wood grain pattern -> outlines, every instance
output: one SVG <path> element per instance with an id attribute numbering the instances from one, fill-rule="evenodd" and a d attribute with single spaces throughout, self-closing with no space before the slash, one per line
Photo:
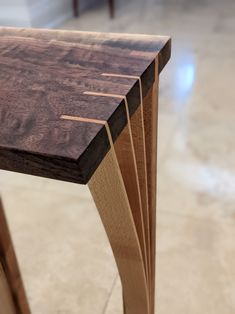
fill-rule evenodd
<path id="1" fill-rule="evenodd" d="M 113 148 L 107 154 L 90 180 L 88 184 L 107 234 L 112 248 L 119 272 L 122 284 L 125 303 L 125 312 L 129 314 L 147 314 L 149 310 L 149 300 L 143 259 L 136 229 L 121 173 Z"/>
<path id="2" fill-rule="evenodd" d="M 118 162 L 124 183 L 126 191 L 130 205 L 131 210 L 139 240 L 143 258 L 144 261 L 146 277 L 148 276 L 147 248 L 146 245 L 145 230 L 143 214 L 142 201 L 140 191 L 139 179 L 138 174 L 132 136 L 131 132 L 130 127 L 126 126 L 116 141 L 114 147 L 117 157 Z"/>
<path id="3" fill-rule="evenodd" d="M 17 314 L 13 301 L 11 294 L 11 293 L 6 277 L 2 266 L 0 261 L 0 314 Z"/>
<path id="4" fill-rule="evenodd" d="M 134 147 L 134 140 L 136 141 L 136 133 L 133 140 L 131 121 L 127 100 L 124 96 L 125 102 L 127 125 L 122 131 L 114 144 L 114 148 L 120 170 L 130 205 L 131 210 L 139 240 L 143 258 L 144 260 L 146 277 L 148 277 L 148 264 L 147 249 L 145 233 L 144 210 L 142 206 L 142 199 L 140 186 L 142 182 L 139 178 L 136 157 L 136 153 L 137 147 Z M 99 120 L 77 117 L 79 116 L 66 116 L 64 115 L 60 117 L 63 119 L 80 122 L 83 121 L 88 123 L 92 123 L 104 125 L 107 130 L 107 125 L 104 120 Z M 124 98 L 121 95 L 97 93 L 91 92 L 85 92 L 86 94 L 93 95 L 103 97 L 109 97 Z M 110 131 L 109 143 L 113 143 L 113 139 L 108 125 L 108 135 Z M 140 128 L 140 125 L 136 126 Z"/>
<path id="5" fill-rule="evenodd" d="M 114 142 L 127 123 L 125 116 L 125 105 L 122 99 L 85 95 L 84 91 L 119 94 L 127 97 L 131 117 L 140 104 L 140 97 L 138 80 L 102 76 L 103 72 L 140 76 L 143 83 L 143 92 L 145 96 L 154 81 L 155 73 L 154 59 L 158 58 L 161 70 L 170 57 L 170 42 L 168 37 L 137 35 L 107 34 L 97 33 L 19 29 L 0 27 L 0 34 L 0 146 L 0 168 L 14 171 L 84 184 L 88 181 L 109 149 L 104 126 L 60 119 L 61 115 L 73 115 L 93 119 L 104 120 L 109 123 Z"/>
<path id="6" fill-rule="evenodd" d="M 147 272 L 147 276 L 150 280 L 151 274 L 151 269 L 150 238 L 150 229 L 149 212 L 148 195 L 147 172 L 146 150 L 145 139 L 144 113 L 143 110 L 143 98 L 140 105 L 136 111 L 131 118 L 130 123 L 131 121 L 131 126 L 135 152 L 140 189 L 142 207 L 144 226 L 145 240 L 146 246 Z"/>
<path id="7" fill-rule="evenodd" d="M 5 286 L 6 294 L 8 294 L 8 289 L 10 292 L 11 298 L 14 305 L 14 309 L 15 309 L 14 313 L 19 314 L 30 314 L 30 312 L 25 292 L 18 265 L 14 249 L 6 219 L 0 198 L 0 263 L 2 267 L 2 272 L 0 269 L 2 281 Z M 0 307 L 0 314 L 4 314 L 8 312 L 1 312 L 1 305 Z M 4 281 L 7 281 L 7 288 L 4 282 Z"/>
<path id="8" fill-rule="evenodd" d="M 158 76 L 170 57 L 170 41 L 167 37 L 121 34 L 108 34 L 81 32 L 16 29 L 0 27 L 0 169 L 13 171 L 83 184 L 88 183 L 113 250 L 123 286 L 124 310 L 126 314 L 154 314 L 155 277 L 156 189 L 157 98 Z M 17 313 L 28 314 L 29 310 L 3 211 L 0 210 L 0 255 L 5 277 L 12 293 L 14 305 Z"/>
<path id="9" fill-rule="evenodd" d="M 147 168 L 148 193 L 149 207 L 150 234 L 150 241 L 151 263 L 151 290 L 150 288 L 151 313 L 154 313 L 155 309 L 155 264 L 156 258 L 155 254 L 156 238 L 156 194 L 157 188 L 156 184 L 157 164 L 157 141 L 158 109 L 158 88 L 159 78 L 156 74 L 155 82 L 144 99 L 144 118 L 145 130 L 146 146 Z M 158 60 L 156 60 L 156 69 L 158 66 Z"/>
<path id="10" fill-rule="evenodd" d="M 133 175 L 131 177 L 130 171 L 133 161 L 127 159 L 126 150 L 132 146 L 133 146 L 134 156 L 134 164 L 136 164 L 137 176 L 135 177 L 139 180 L 138 191 L 133 190 L 133 184 L 130 184 L 130 188 L 126 187 L 127 193 L 129 198 L 136 199 L 140 198 L 141 207 L 142 211 L 140 216 L 136 215 L 135 212 L 139 213 L 138 206 L 130 206 L 136 210 L 133 214 L 143 253 L 145 257 L 145 263 L 147 282 L 150 277 L 151 264 L 150 243 L 150 224 L 149 220 L 148 197 L 147 174 L 146 152 L 145 137 L 144 115 L 143 108 L 143 96 L 141 79 L 135 76 L 130 75 L 107 73 L 102 73 L 102 75 L 107 77 L 126 78 L 133 80 L 139 79 L 140 105 L 130 119 L 128 116 L 128 122 L 130 122 L 129 131 L 131 135 L 131 139 L 133 142 L 126 146 L 126 143 L 122 143 L 119 156 L 117 153 L 119 165 L 123 163 L 126 164 L 122 173 L 125 182 L 126 177 L 130 182 Z M 118 138 L 115 144 L 120 141 Z M 143 237 L 144 241 L 141 241 Z M 143 231 L 144 237 L 142 234 Z"/>

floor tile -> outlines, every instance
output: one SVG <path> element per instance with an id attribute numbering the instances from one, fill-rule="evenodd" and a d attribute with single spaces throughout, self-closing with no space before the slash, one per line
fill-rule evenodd
<path id="1" fill-rule="evenodd" d="M 234 268 L 235 248 L 233 242 L 234 235 L 235 230 L 234 225 L 223 221 L 216 221 L 212 219 L 193 219 L 188 217 L 165 213 L 159 213 L 158 218 L 158 230 L 157 247 L 158 251 L 157 262 L 157 286 L 156 313 L 160 314 L 171 313 L 190 313 L 195 314 L 206 313 L 210 314 L 219 313 L 232 314 L 235 310 L 235 284 L 234 286 L 235 274 Z"/>

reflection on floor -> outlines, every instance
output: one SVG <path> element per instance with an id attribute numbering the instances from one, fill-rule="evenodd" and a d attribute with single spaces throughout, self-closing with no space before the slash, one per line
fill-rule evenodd
<path id="1" fill-rule="evenodd" d="M 235 20 L 234 16 L 235 4 L 233 0 L 209 0 L 205 1 L 187 0 L 165 0 L 131 1 L 126 4 L 123 0 L 118 2 L 116 18 L 111 21 L 104 7 L 85 13 L 77 20 L 68 21 L 62 28 L 119 32 L 149 33 L 171 35 L 173 39 L 172 59 L 161 78 L 159 118 L 158 175 L 157 302 L 157 314 L 178 314 L 235 314 L 235 154 L 234 143 L 235 125 L 234 121 L 235 103 L 234 78 L 235 62 Z M 88 314 L 122 314 L 121 288 L 111 251 L 97 213 L 86 187 L 9 173 L 1 171 L 0 176 L 0 186 L 21 264 L 33 314 L 75 313 Z"/>

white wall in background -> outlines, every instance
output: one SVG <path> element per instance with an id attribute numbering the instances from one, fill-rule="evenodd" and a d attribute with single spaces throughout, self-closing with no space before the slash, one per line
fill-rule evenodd
<path id="1" fill-rule="evenodd" d="M 58 26 L 65 21 L 73 16 L 73 11 L 72 0 L 0 0 L 0 25 L 14 26 L 25 27 L 36 27 L 52 28 Z M 83 11 L 90 6 L 98 0 L 80 0 L 80 10 Z"/>
<path id="2" fill-rule="evenodd" d="M 26 0 L 0 0 L 0 25 L 5 26 L 18 26 L 29 27 L 30 25 L 30 19 L 28 10 L 26 2 Z"/>
<path id="3" fill-rule="evenodd" d="M 66 20 L 73 16 L 72 0 L 25 0 L 27 1 L 30 18 L 32 28 L 33 27 L 45 27 L 50 28 L 55 27 L 59 25 Z"/>

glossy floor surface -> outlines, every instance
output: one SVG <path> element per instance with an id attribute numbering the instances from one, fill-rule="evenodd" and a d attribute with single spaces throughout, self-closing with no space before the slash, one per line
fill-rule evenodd
<path id="1" fill-rule="evenodd" d="M 161 77 L 159 116 L 158 175 L 157 285 L 156 314 L 235 314 L 235 308 L 235 105 L 234 77 L 235 73 L 235 0 L 176 0 L 118 1 L 115 21 L 109 20 L 106 6 L 85 13 L 77 20 L 69 21 L 61 27 L 71 29 L 170 35 L 173 39 L 172 59 Z M 17 250 L 33 314 L 118 314 L 122 313 L 121 288 L 116 268 L 109 245 L 98 215 L 87 188 L 82 186 L 2 172 L 0 174 L 0 187 Z"/>

